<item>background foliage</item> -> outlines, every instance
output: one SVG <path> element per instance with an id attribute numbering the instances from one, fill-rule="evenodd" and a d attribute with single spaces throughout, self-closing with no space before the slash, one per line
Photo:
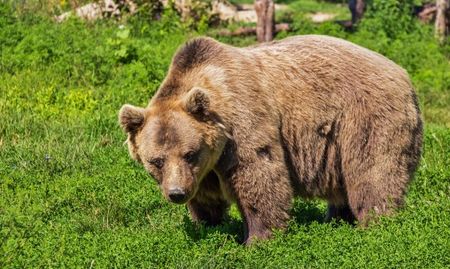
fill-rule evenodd
<path id="1" fill-rule="evenodd" d="M 192 225 L 186 208 L 165 203 L 154 181 L 129 158 L 123 142 L 125 138 L 117 123 L 117 112 L 123 103 L 145 106 L 163 79 L 175 49 L 187 39 L 200 34 L 215 35 L 215 29 L 181 22 L 173 9 L 165 10 L 157 22 L 143 15 L 119 21 L 84 22 L 72 19 L 58 25 L 47 16 L 3 2 L 0 8 L 0 268 L 42 267 L 287 267 L 412 267 L 441 268 L 450 266 L 450 107 L 450 45 L 439 46 L 433 38 L 432 27 L 421 24 L 410 16 L 411 1 L 374 0 L 364 19 L 353 33 L 344 31 L 337 24 L 329 22 L 318 25 L 310 22 L 296 1 L 285 1 L 296 11 L 290 14 L 277 14 L 278 18 L 289 18 L 294 29 L 292 33 L 279 33 L 278 38 L 296 34 L 326 34 L 344 38 L 381 53 L 407 69 L 418 92 L 425 121 L 425 144 L 422 162 L 407 197 L 405 208 L 394 217 L 384 218 L 367 229 L 355 228 L 343 223 L 322 223 L 326 205 L 322 202 L 296 200 L 289 229 L 270 240 L 247 249 L 239 244 L 243 234 L 242 221 L 236 209 L 232 207 L 230 220 L 215 229 Z M 255 43 L 254 38 L 217 37 L 224 42 L 240 46 Z M 313 8 L 335 4 L 304 0 Z"/>

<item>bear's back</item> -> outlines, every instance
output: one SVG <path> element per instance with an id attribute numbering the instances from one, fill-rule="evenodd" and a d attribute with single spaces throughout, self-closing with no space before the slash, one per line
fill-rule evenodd
<path id="1" fill-rule="evenodd" d="M 405 111 L 408 116 L 417 117 L 416 97 L 408 75 L 405 70 L 387 58 L 377 53 L 347 41 L 333 37 L 316 35 L 307 35 L 291 37 L 278 41 L 241 49 L 248 60 L 249 72 L 258 72 L 258 82 L 260 86 L 261 96 L 267 94 L 278 99 L 281 105 L 290 109 L 295 109 L 322 112 L 331 108 L 338 110 L 353 108 L 367 112 L 372 111 L 376 114 L 384 113 L 395 110 Z"/>
<path id="2" fill-rule="evenodd" d="M 261 61 L 261 66 L 266 67 L 266 74 L 274 73 L 280 78 L 278 70 L 286 73 L 291 80 L 295 78 L 288 75 L 297 75 L 299 79 L 320 81 L 327 84 L 327 87 L 345 88 L 347 86 L 354 89 L 359 88 L 369 88 L 380 91 L 411 91 L 410 82 L 408 75 L 404 69 L 382 55 L 342 39 L 327 36 L 315 35 L 304 35 L 291 37 L 278 41 L 248 48 L 244 48 L 251 56 Z M 298 74 L 289 74 L 296 71 Z"/>

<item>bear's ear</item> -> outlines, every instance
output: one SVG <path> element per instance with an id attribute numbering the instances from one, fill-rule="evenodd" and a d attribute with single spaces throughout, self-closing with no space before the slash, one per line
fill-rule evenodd
<path id="1" fill-rule="evenodd" d="M 210 99 L 208 93 L 203 89 L 196 87 L 192 88 L 185 98 L 184 102 L 186 111 L 191 114 L 195 116 L 204 116 L 208 115 L 210 107 Z"/>
<path id="2" fill-rule="evenodd" d="M 126 104 L 121 107 L 119 114 L 119 122 L 122 128 L 128 133 L 134 133 L 141 127 L 144 122 L 144 114 L 145 110 L 146 109 Z"/>

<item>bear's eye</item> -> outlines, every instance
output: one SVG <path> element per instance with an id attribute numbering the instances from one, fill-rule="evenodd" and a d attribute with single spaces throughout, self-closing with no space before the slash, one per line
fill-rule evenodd
<path id="1" fill-rule="evenodd" d="M 190 151 L 186 153 L 183 158 L 184 158 L 186 162 L 190 163 L 194 163 L 196 160 L 198 156 L 198 152 L 194 151 Z"/>
<path id="2" fill-rule="evenodd" d="M 155 158 L 150 160 L 149 159 L 148 163 L 156 167 L 156 168 L 161 169 L 164 165 L 164 159 L 162 158 Z"/>

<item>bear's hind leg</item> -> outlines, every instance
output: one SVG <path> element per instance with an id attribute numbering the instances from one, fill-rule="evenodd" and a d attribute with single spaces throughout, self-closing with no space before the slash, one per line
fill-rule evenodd
<path id="1" fill-rule="evenodd" d="M 188 202 L 188 207 L 194 222 L 199 222 L 211 226 L 219 225 L 224 219 L 227 212 L 229 208 L 229 202 L 224 198 L 217 175 L 212 171 L 203 179 L 203 180 L 197 193 L 195 197 Z"/>
<path id="2" fill-rule="evenodd" d="M 406 122 L 401 116 L 399 122 L 396 126 L 385 119 L 374 117 L 370 120 L 358 122 L 348 126 L 342 131 L 348 135 L 341 140 L 342 164 L 342 171 L 349 205 L 361 226 L 366 226 L 370 220 L 377 216 L 384 215 L 389 215 L 402 205 L 405 193 L 413 172 L 416 168 L 420 154 L 421 135 L 419 126 L 414 127 L 410 122 Z"/>
<path id="3" fill-rule="evenodd" d="M 369 182 L 360 182 L 349 189 L 348 195 L 350 208 L 361 226 L 366 226 L 373 217 L 383 215 L 389 215 L 393 210 L 401 205 L 402 201 L 402 195 L 395 195 L 386 191 L 379 187 L 378 188 L 373 184 Z"/>

